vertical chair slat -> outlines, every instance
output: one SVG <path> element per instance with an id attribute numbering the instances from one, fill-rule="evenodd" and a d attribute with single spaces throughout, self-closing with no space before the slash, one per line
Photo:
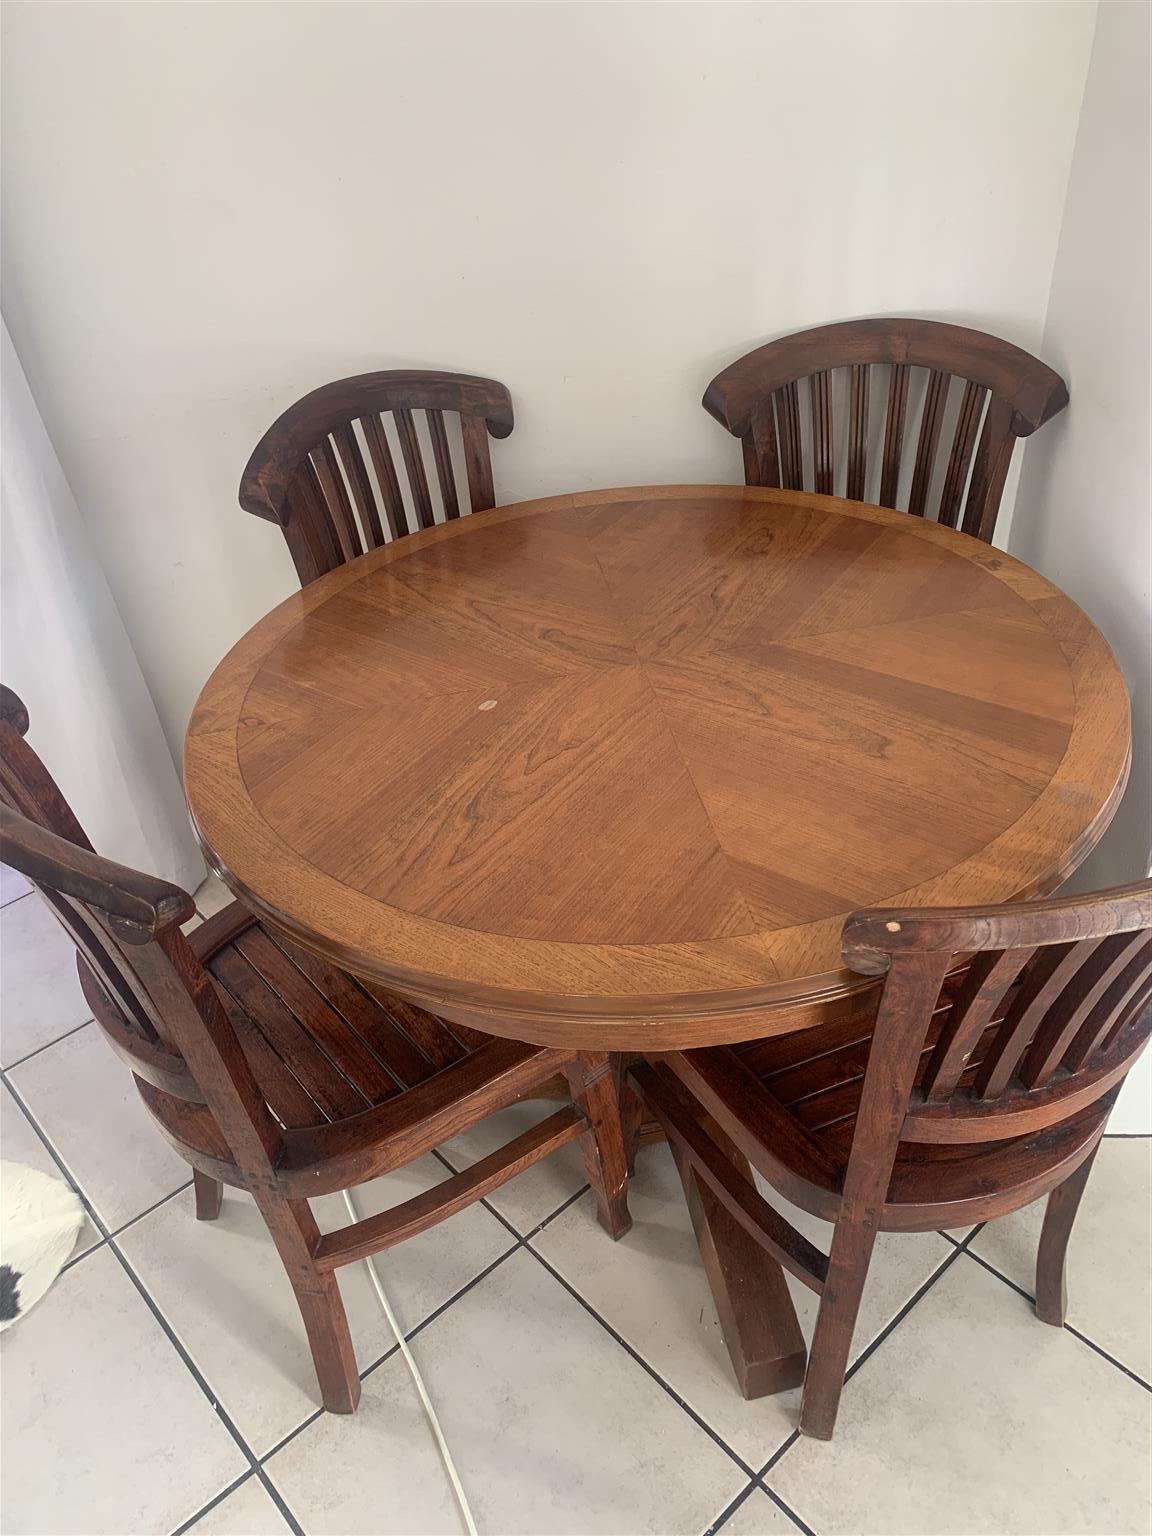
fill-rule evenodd
<path id="1" fill-rule="evenodd" d="M 746 485 L 780 487 L 780 458 L 771 396 L 756 400 L 750 414 L 749 429 L 742 440 Z"/>
<path id="2" fill-rule="evenodd" d="M 850 371 L 850 401 L 846 496 L 851 499 L 863 500 L 865 495 L 867 462 L 867 442 L 869 419 L 869 392 L 870 368 L 868 364 L 853 364 Z"/>
<path id="3" fill-rule="evenodd" d="M 450 519 L 459 518 L 460 511 L 452 466 L 448 439 L 442 410 L 428 409 L 426 413 L 436 470 L 446 518 Z"/>
<path id="4" fill-rule="evenodd" d="M 335 426 L 332 435 L 356 505 L 365 546 L 373 548 L 382 546 L 385 541 L 378 509 L 360 447 L 350 423 Z"/>
<path id="5" fill-rule="evenodd" d="M 341 564 L 339 547 L 320 485 L 310 459 L 305 458 L 293 479 L 287 495 L 288 518 L 284 526 L 285 536 L 303 583 Z"/>
<path id="6" fill-rule="evenodd" d="M 938 370 L 931 370 L 925 396 L 908 510 L 911 515 L 924 517 L 940 431 L 951 378 L 948 373 Z"/>
<path id="7" fill-rule="evenodd" d="M 817 493 L 833 495 L 833 467 L 834 461 L 831 386 L 831 375 L 827 369 L 811 375 L 810 382 L 813 444 L 814 484 Z"/>
<path id="8" fill-rule="evenodd" d="M 777 438 L 780 450 L 781 485 L 785 489 L 803 490 L 803 462 L 797 386 L 793 381 L 775 392 L 777 424 Z"/>
<path id="9" fill-rule="evenodd" d="M 1019 1071 L 1020 1080 L 1030 1089 L 1042 1087 L 1046 1084 L 1112 984 L 1126 967 L 1142 936 L 1137 932 L 1116 934 L 1102 941 L 1048 1010 L 1027 1050 Z"/>
<path id="10" fill-rule="evenodd" d="M 392 454 L 381 419 L 375 415 L 360 419 L 383 501 L 383 508 L 391 539 L 397 539 L 408 532 L 407 517 Z"/>
<path id="11" fill-rule="evenodd" d="M 997 397 L 990 402 L 981 431 L 962 521 L 962 531 L 986 542 L 990 542 L 1015 440 L 1011 427 L 1013 409 L 1011 401 Z"/>
<path id="12" fill-rule="evenodd" d="M 951 527 L 956 526 L 976 436 L 987 393 L 983 387 L 968 380 L 965 385 L 957 420 L 938 512 L 938 522 Z"/>
<path id="13" fill-rule="evenodd" d="M 1100 1042 L 1101 1054 L 1111 1051 L 1127 1028 L 1152 1008 L 1152 968 L 1145 970 L 1143 978 L 1136 987 L 1128 992 L 1117 1011 L 1111 1027 Z"/>
<path id="14" fill-rule="evenodd" d="M 837 491 L 841 485 L 840 470 L 823 437 L 825 422 L 840 432 L 838 399 L 829 418 L 823 412 L 823 374 L 847 369 L 851 385 L 845 392 L 848 445 L 833 445 L 846 462 L 844 495 L 901 509 L 955 527 L 962 519 L 965 532 L 990 541 L 1014 441 L 1033 433 L 1068 404 L 1067 385 L 1051 368 L 1005 340 L 968 328 L 907 317 L 888 317 L 834 323 L 783 336 L 734 360 L 707 385 L 702 402 L 706 411 L 743 444 L 747 483 L 760 485 L 764 462 L 751 422 L 757 403 L 772 401 L 780 426 L 781 486 L 791 489 L 813 488 L 795 439 L 788 383 L 810 380 L 817 492 L 825 489 L 827 461 L 832 459 Z M 887 372 L 871 393 L 886 392 L 883 456 L 879 471 L 870 471 L 867 461 L 880 451 L 870 436 L 869 380 L 877 368 Z M 912 370 L 923 370 L 927 386 L 915 465 L 910 424 L 907 446 L 904 440 Z M 983 455 L 977 447 L 976 494 L 964 512 L 966 488 L 989 399 L 1000 404 Z M 953 440 L 953 378 L 964 392 Z M 939 462 L 940 443 L 946 433 L 951 440 L 946 467 Z M 804 455 L 808 452 L 806 420 L 802 428 Z"/>
<path id="15" fill-rule="evenodd" d="M 410 409 L 397 409 L 393 412 L 418 523 L 421 528 L 428 528 L 434 525 L 434 515 L 421 452 L 412 413 Z"/>
<path id="16" fill-rule="evenodd" d="M 1032 953 L 1029 948 L 985 952 L 974 957 L 936 1042 L 921 1081 L 922 1096 L 927 1101 L 944 1101 L 951 1095 L 966 1067 L 973 1049 Z"/>
<path id="17" fill-rule="evenodd" d="M 908 388 L 908 364 L 891 364 L 883 450 L 881 486 L 879 500 L 880 504 L 895 509 L 897 499 Z"/>
<path id="18" fill-rule="evenodd" d="M 384 370 L 335 381 L 310 392 L 280 414 L 253 449 L 240 480 L 239 497 L 243 510 L 279 525 L 304 584 L 368 549 L 432 526 L 441 514 L 453 520 L 465 509 L 465 475 L 460 469 L 448 416 L 464 418 L 469 489 L 475 510 L 495 503 L 486 437 L 507 437 L 514 428 L 512 400 L 502 383 L 477 376 L 429 370 Z M 434 461 L 438 488 L 429 491 Z"/>
<path id="19" fill-rule="evenodd" d="M 1078 1071 L 1096 1051 L 1110 1048 L 1119 1032 L 1132 1016 L 1133 1005 L 1144 992 L 1152 978 L 1152 940 L 1144 934 L 1145 941 L 1109 988 L 1066 1053 L 1063 1064 L 1070 1071 Z"/>
<path id="20" fill-rule="evenodd" d="M 1055 944 L 1042 950 L 1035 956 L 978 1072 L 973 1087 L 975 1098 L 997 1098 L 1003 1093 L 1048 1010 L 1099 945 L 1100 940 L 1084 940 L 1077 943 Z"/>
<path id="21" fill-rule="evenodd" d="M 486 421 L 482 417 L 463 413 L 460 418 L 470 499 L 473 512 L 488 510 L 495 506 L 495 495 Z"/>
<path id="22" fill-rule="evenodd" d="M 334 532 L 344 561 L 354 559 L 363 552 L 352 509 L 332 445 L 328 438 L 324 438 L 313 452 L 312 459 L 328 510 Z"/>

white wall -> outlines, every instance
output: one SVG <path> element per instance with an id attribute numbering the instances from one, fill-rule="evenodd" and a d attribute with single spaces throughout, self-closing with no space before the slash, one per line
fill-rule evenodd
<path id="1" fill-rule="evenodd" d="M 277 411 L 314 384 L 371 367 L 417 365 L 489 372 L 510 385 L 519 419 L 511 440 L 493 446 L 502 498 L 606 484 L 740 478 L 739 448 L 698 407 L 703 386 L 718 367 L 768 336 L 829 319 L 885 311 L 964 318 L 1035 349 L 1040 342 L 1095 8 L 1064 3 L 726 6 L 36 5 L 6 6 L 4 304 L 10 328 L 82 509 L 105 552 L 107 571 L 175 750 L 198 689 L 227 646 L 294 583 L 277 533 L 238 510 L 235 488 L 248 450 Z"/>
<path id="2" fill-rule="evenodd" d="M 1151 175 L 1148 76 L 1152 37 L 1152 11 L 1147 4 L 1108 0 L 1100 8 L 1057 255 L 1043 346 L 1044 357 L 1069 380 L 1072 406 L 1036 439 L 1022 475 L 1011 541 L 1013 551 L 1052 579 L 1078 601 L 1106 633 L 1129 680 L 1133 704 L 1134 765 L 1126 798 L 1100 846 L 1078 871 L 1073 885 L 1083 890 L 1135 880 L 1149 872 L 1152 855 L 1152 400 L 1150 392 L 1152 263 L 1149 244 Z M 1152 1132 L 1152 1057 L 1146 1057 L 1129 1080 L 1110 1125 L 1115 1131 Z"/>

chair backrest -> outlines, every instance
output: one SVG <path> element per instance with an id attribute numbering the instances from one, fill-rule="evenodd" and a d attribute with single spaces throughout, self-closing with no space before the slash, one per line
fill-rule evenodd
<path id="1" fill-rule="evenodd" d="M 866 1125 L 865 1101 L 890 1102 L 898 1140 L 913 1142 L 988 1142 L 1036 1133 L 1067 1122 L 1118 1086 L 1152 1034 L 1152 879 L 1090 896 L 984 908 L 871 911 L 849 917 L 843 932 L 844 962 L 859 972 L 885 975 L 867 1068 L 859 1124 Z M 968 962 L 957 972 L 958 956 Z"/>
<path id="2" fill-rule="evenodd" d="M 908 511 L 956 527 L 963 506 L 962 531 L 990 542 L 1015 440 L 1029 435 L 1069 403 L 1066 384 L 1055 372 L 1023 350 L 993 336 L 959 326 L 917 319 L 883 318 L 833 323 L 778 339 L 740 358 L 712 380 L 703 398 L 704 408 L 743 443 L 746 483 L 843 496 Z M 921 400 L 914 461 L 905 454 L 909 398 L 918 393 Z M 952 442 L 946 463 L 939 460 L 937 450 L 942 436 Z M 885 389 L 882 428 L 873 401 Z M 873 376 L 879 366 L 884 373 L 873 388 Z"/>
<path id="3" fill-rule="evenodd" d="M 270 1168 L 280 1156 L 281 1136 L 248 1065 L 215 987 L 179 927 L 195 913 L 192 898 L 178 887 L 96 856 L 55 782 L 23 737 L 28 721 L 23 706 L 11 690 L 0 688 L 0 861 L 19 871 L 38 890 L 76 945 L 82 963 L 111 1006 L 97 1009 L 97 1021 L 115 1050 L 138 1077 L 164 1093 L 207 1108 L 227 1145 L 228 1154 L 248 1170 Z"/>
<path id="4" fill-rule="evenodd" d="M 436 519 L 425 449 L 430 451 L 444 518 L 491 508 L 496 504 L 487 436 L 508 437 L 514 426 L 511 398 L 505 385 L 485 378 L 431 371 L 383 371 L 339 380 L 316 389 L 288 408 L 265 433 L 250 457 L 240 482 L 239 501 L 244 510 L 280 524 L 303 585 L 362 553 L 417 529 L 431 527 Z M 460 444 L 455 456 L 444 414 L 459 417 Z M 422 442 L 415 411 L 424 414 L 427 442 Z M 407 487 L 405 496 L 397 468 L 397 445 Z M 453 460 L 463 460 L 463 480 Z M 392 421 L 391 439 L 385 417 Z"/>

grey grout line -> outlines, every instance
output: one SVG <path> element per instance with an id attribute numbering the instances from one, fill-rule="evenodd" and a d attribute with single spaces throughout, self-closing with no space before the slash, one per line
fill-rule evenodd
<path id="1" fill-rule="evenodd" d="M 1152 1385 L 1136 1372 L 1115 1357 L 1095 1341 L 1067 1322 L 1062 1325 L 1062 1328 L 1083 1343 L 1147 1391 L 1152 1393 Z M 974 1252 L 968 1252 L 967 1256 L 1031 1304 L 1035 1305 L 1035 1296 L 1004 1274 L 982 1256 Z"/>
<path id="2" fill-rule="evenodd" d="M 975 1227 L 961 1243 L 955 1245 L 953 1250 L 917 1289 L 897 1313 L 866 1347 L 848 1369 L 845 1376 L 845 1382 L 850 1381 L 943 1275 L 965 1252 L 967 1244 L 977 1236 L 982 1227 L 982 1223 Z"/>
<path id="3" fill-rule="evenodd" d="M 189 1188 L 193 1181 L 188 1179 L 113 1229 L 98 1215 L 92 1201 L 82 1188 L 78 1179 L 42 1127 L 16 1085 L 6 1079 L 7 1068 L 0 1074 L 17 1105 L 22 1111 L 36 1135 L 49 1154 L 63 1178 L 80 1200 L 85 1211 L 101 1234 L 100 1241 L 68 1261 L 61 1269 L 61 1273 L 77 1264 L 104 1246 L 112 1238 L 117 1236 L 173 1198 Z"/>
<path id="4" fill-rule="evenodd" d="M 1125 1365 L 1096 1342 L 1076 1328 L 1066 1322 L 1063 1326 L 1066 1331 L 1083 1343 L 1147 1391 L 1152 1394 L 1152 1384 L 1146 1381 L 1136 1372 Z"/>
<path id="5" fill-rule="evenodd" d="M 959 1243 L 953 1242 L 953 1250 L 936 1268 L 865 1348 L 846 1372 L 845 1383 L 850 1381 L 943 1275 L 966 1251 L 966 1245 L 977 1236 L 984 1224 L 980 1223 Z M 779 1502 L 784 1504 L 765 1481 L 768 1474 L 801 1437 L 797 1428 L 772 1455 L 756 1475 L 768 1493 Z M 808 1529 L 793 1511 L 788 1510 L 790 1517 L 796 1519 L 804 1531 Z"/>
<path id="6" fill-rule="evenodd" d="M 935 1234 L 957 1247 L 968 1241 L 969 1238 L 977 1235 L 973 1232 L 969 1232 L 964 1238 L 958 1238 L 954 1237 L 948 1232 L 941 1229 L 937 1229 Z"/>
<path id="7" fill-rule="evenodd" d="M 405 1341 L 409 1342 L 415 1338 L 465 1295 L 473 1289 L 515 1254 L 526 1247 L 525 1242 L 521 1239 L 490 1263 L 443 1303 L 429 1314 L 405 1334 Z M 373 1370 L 382 1362 L 378 1362 L 368 1370 Z"/>
<path id="8" fill-rule="evenodd" d="M 101 1234 L 101 1247 L 110 1234 L 108 1227 L 100 1217 L 42 1128 L 15 1084 L 5 1079 L 7 1088 L 27 1119 L 33 1131 L 46 1150 L 67 1185 L 79 1198 L 88 1216 Z"/>
<path id="9" fill-rule="evenodd" d="M 793 1429 L 764 1465 L 760 1468 L 755 1478 L 767 1488 L 767 1484 L 763 1482 L 767 1475 L 800 1438 L 799 1429 Z"/>
<path id="10" fill-rule="evenodd" d="M 94 1022 L 94 1018 L 90 1016 L 83 1021 L 66 1029 L 63 1033 L 44 1043 L 17 1060 L 0 1069 L 0 1075 L 5 1076 L 10 1072 L 23 1065 L 28 1061 L 48 1050 Z"/>
<path id="11" fill-rule="evenodd" d="M 250 1467 L 229 1485 L 198 1509 L 172 1532 L 170 1536 L 181 1536 L 203 1517 L 239 1488 L 256 1476 L 255 1471 Z"/>
<path id="12" fill-rule="evenodd" d="M 405 1334 L 405 1342 L 409 1342 L 459 1299 L 503 1263 L 523 1246 L 523 1240 L 519 1240 L 479 1272 Z M 320 1417 L 325 1410 L 321 1407 L 316 1409 L 277 1442 L 259 1458 L 261 1464 L 265 1464 Z M 359 1372 L 360 1380 L 364 1381 L 399 1351 L 399 1344 L 395 1343 Z"/>
<path id="13" fill-rule="evenodd" d="M 36 893 L 30 887 L 18 895 L 12 897 L 0 904 L 0 910 L 3 910 L 10 906 L 14 905 L 19 901 Z"/>
<path id="14" fill-rule="evenodd" d="M 256 1474 L 285 1519 L 294 1536 L 304 1536 L 303 1530 L 264 1470 L 259 1461 L 184 1345 L 115 1241 L 110 1239 L 106 1247 L 113 1254 L 198 1386 L 218 1419 L 231 1436 L 252 1470 Z"/>
<path id="15" fill-rule="evenodd" d="M 136 1215 L 130 1218 L 114 1230 L 109 1233 L 109 1239 L 118 1238 L 130 1228 L 182 1193 L 192 1187 L 194 1181 L 190 1178 L 167 1194 L 161 1197 Z"/>
<path id="16" fill-rule="evenodd" d="M 521 1234 L 509 1220 L 503 1216 L 487 1197 L 483 1197 L 477 1202 L 491 1215 L 520 1243 L 527 1242 L 585 1194 L 591 1187 L 586 1182 L 527 1233 Z M 457 1170 L 439 1148 L 432 1148 L 433 1155 L 452 1175 L 465 1170 Z"/>
<path id="17" fill-rule="evenodd" d="M 758 1485 L 768 1497 L 805 1536 L 816 1536 L 815 1532 L 778 1493 L 763 1482 L 759 1482 Z"/>
<path id="18" fill-rule="evenodd" d="M 750 1477 L 756 1477 L 751 1467 L 656 1370 L 560 1273 L 539 1251 L 525 1244 L 527 1250 L 579 1304 L 583 1307 L 620 1346 L 684 1411 L 708 1436 L 721 1449 Z"/>
<path id="19" fill-rule="evenodd" d="M 67 1269 L 105 1247 L 109 1247 L 249 1464 L 249 1469 L 193 1514 L 172 1536 L 180 1536 L 245 1482 L 256 1476 L 296 1536 L 304 1534 L 264 1466 L 326 1411 L 318 1408 L 259 1458 L 251 1450 L 115 1241 L 122 1233 L 191 1186 L 189 1180 L 112 1231 L 102 1222 L 16 1087 L 8 1079 L 8 1072 L 88 1025 L 89 1018 L 0 1071 L 13 1097 L 69 1186 L 74 1189 L 97 1230 L 102 1234 L 100 1241 L 63 1267 Z M 407 1333 L 406 1340 L 413 1339 L 514 1254 L 525 1248 L 609 1335 L 749 1477 L 749 1483 L 716 1518 L 704 1536 L 713 1536 L 759 1487 L 806 1536 L 814 1536 L 807 1524 L 765 1481 L 767 1475 L 800 1438 L 794 1430 L 756 1473 L 728 1444 L 531 1244 L 531 1240 L 589 1191 L 586 1183 L 527 1233 L 521 1234 L 486 1198 L 480 1202 L 514 1240 L 512 1245 Z M 1030 1295 L 968 1248 L 983 1227 L 981 1223 L 960 1240 L 938 1232 L 954 1249 L 859 1356 L 845 1376 L 849 1381 L 948 1269 L 964 1254 L 1031 1302 Z M 1147 1382 L 1082 1333 L 1066 1324 L 1065 1329 L 1134 1381 L 1152 1391 Z M 364 1380 L 399 1351 L 396 1343 L 359 1373 Z M 460 1172 L 438 1149 L 433 1154 L 450 1173 Z M 1116 1139 L 1152 1139 L 1137 1133 L 1116 1133 Z"/>
<path id="20" fill-rule="evenodd" d="M 306 1536 L 295 1517 L 264 1472 L 253 1452 L 224 1409 L 163 1314 L 113 1239 L 113 1235 L 81 1190 L 15 1085 L 8 1081 L 8 1088 L 68 1185 L 76 1192 L 103 1240 L 78 1258 L 82 1260 L 98 1248 L 113 1254 L 219 1419 L 227 1430 L 279 1509 L 294 1536 Z"/>
<path id="21" fill-rule="evenodd" d="M 561 1215 L 590 1192 L 590 1186 L 586 1182 L 549 1215 L 536 1225 L 530 1232 L 525 1235 L 524 1241 L 528 1242 L 535 1237 Z"/>
<path id="22" fill-rule="evenodd" d="M 728 1505 L 723 1508 L 706 1529 L 702 1536 L 716 1536 L 727 1522 L 746 1501 L 759 1485 L 753 1477 Z"/>

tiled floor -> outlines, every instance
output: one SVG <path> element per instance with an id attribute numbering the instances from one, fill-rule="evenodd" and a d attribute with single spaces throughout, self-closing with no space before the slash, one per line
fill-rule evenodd
<path id="1" fill-rule="evenodd" d="M 1070 1328 L 1057 1332 L 1035 1321 L 1027 1297 L 1040 1213 L 1036 1207 L 972 1232 L 881 1239 L 834 1443 L 796 1437 L 797 1393 L 745 1404 L 735 1389 L 670 1159 L 662 1148 L 645 1152 L 633 1191 L 634 1231 L 616 1246 L 597 1227 L 577 1154 L 569 1147 L 493 1197 L 380 1260 L 380 1271 L 429 1388 L 482 1533 L 852 1533 L 1142 1533 L 1149 1530 L 1151 1141 L 1111 1137 L 1099 1157 L 1070 1250 Z M 462 1521 L 410 1378 L 361 1265 L 340 1274 L 365 1381 L 361 1409 L 351 1420 L 318 1412 L 311 1366 L 290 1290 L 250 1201 L 230 1192 L 216 1225 L 194 1222 L 187 1170 L 153 1131 L 124 1071 L 88 1021 L 66 944 L 37 899 L 4 872 L 3 1157 L 58 1171 L 79 1190 L 90 1216 L 68 1268 L 38 1307 L 2 1337 L 3 1530 L 8 1534 L 265 1536 L 269 1533 L 460 1533 Z M 487 1152 L 513 1121 L 548 1111 L 525 1105 L 360 1194 L 365 1212 L 416 1192 Z M 317 1203 L 321 1226 L 343 1219 L 336 1198 Z M 812 1325 L 812 1298 L 796 1288 L 802 1325 Z M 821 1222 L 796 1217 L 819 1241 Z"/>

